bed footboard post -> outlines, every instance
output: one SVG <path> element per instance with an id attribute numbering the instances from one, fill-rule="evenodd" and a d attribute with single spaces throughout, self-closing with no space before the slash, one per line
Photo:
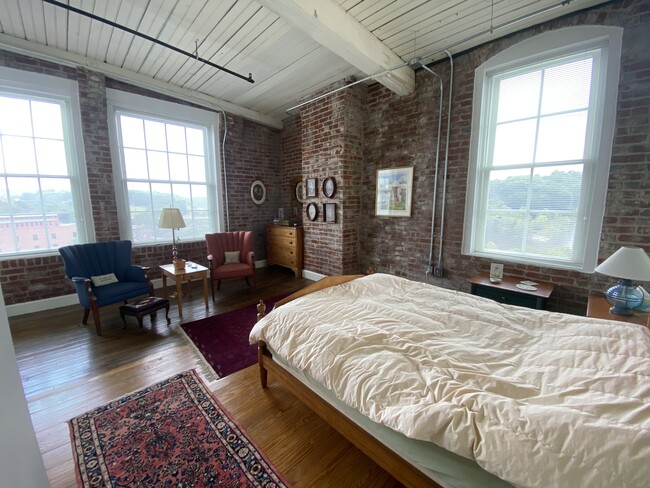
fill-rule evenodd
<path id="1" fill-rule="evenodd" d="M 266 351 L 266 344 L 262 341 L 258 341 L 258 362 L 260 370 L 260 379 L 262 388 L 267 388 L 267 382 L 268 372 L 264 366 L 264 355 Z"/>

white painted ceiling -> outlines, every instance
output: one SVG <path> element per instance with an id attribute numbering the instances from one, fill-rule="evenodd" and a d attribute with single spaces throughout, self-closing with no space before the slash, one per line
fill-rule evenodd
<path id="1" fill-rule="evenodd" d="M 210 106 L 215 106 L 279 128 L 288 109 L 318 90 L 347 77 L 366 78 L 421 56 L 426 63 L 442 58 L 444 48 L 454 54 L 490 40 L 545 21 L 605 2 L 599 0 L 349 0 L 58 0 L 63 3 L 117 23 L 246 76 L 251 73 L 254 83 L 250 83 L 167 48 L 103 23 L 40 0 L 0 0 L 0 48 L 69 64 L 87 66 L 115 78 Z M 413 91 L 413 71 L 408 65 L 376 79 L 398 94 Z"/>

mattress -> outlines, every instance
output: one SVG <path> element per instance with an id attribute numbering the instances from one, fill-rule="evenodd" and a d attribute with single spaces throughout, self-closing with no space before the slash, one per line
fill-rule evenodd
<path id="1" fill-rule="evenodd" d="M 475 463 L 497 477 L 519 487 L 561 486 L 644 486 L 650 474 L 650 331 L 642 326 L 520 308 L 394 276 L 377 274 L 368 276 L 294 300 L 271 312 L 252 329 L 251 341 L 263 340 L 293 367 L 311 377 L 344 404 L 372 420 L 411 439 L 431 443 Z"/>

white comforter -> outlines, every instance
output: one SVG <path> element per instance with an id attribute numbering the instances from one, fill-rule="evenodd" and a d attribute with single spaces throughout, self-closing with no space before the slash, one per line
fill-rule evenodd
<path id="1" fill-rule="evenodd" d="M 486 470 L 515 485 L 525 487 L 650 487 L 650 331 L 646 327 L 501 305 L 493 301 L 388 275 L 375 274 L 299 298 L 273 311 L 252 329 L 250 341 L 264 340 L 292 365 L 305 371 L 335 393 L 338 398 L 371 418 L 412 438 L 429 441 L 475 461 Z"/>

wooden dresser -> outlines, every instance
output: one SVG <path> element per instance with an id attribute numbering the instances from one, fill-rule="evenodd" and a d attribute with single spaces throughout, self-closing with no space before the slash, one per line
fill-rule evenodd
<path id="1" fill-rule="evenodd" d="M 275 225 L 268 225 L 266 228 L 266 257 L 267 265 L 271 265 L 275 264 L 287 267 L 293 270 L 296 277 L 301 277 L 303 266 L 303 227 L 299 227 Z"/>

